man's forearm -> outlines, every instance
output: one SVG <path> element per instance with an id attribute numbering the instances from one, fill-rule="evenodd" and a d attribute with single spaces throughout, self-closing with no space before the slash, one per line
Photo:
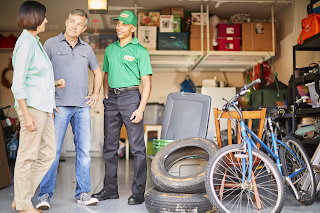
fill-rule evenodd
<path id="1" fill-rule="evenodd" d="M 151 76 L 147 76 L 149 77 L 146 79 L 144 79 L 143 84 L 141 96 L 141 99 L 139 107 L 141 109 L 144 111 L 145 109 L 145 107 L 149 99 L 151 92 L 152 87 L 151 80 Z"/>
<path id="2" fill-rule="evenodd" d="M 109 91 L 108 77 L 108 73 L 106 72 L 105 72 L 103 81 L 104 95 L 108 95 Z"/>
<path id="3" fill-rule="evenodd" d="M 94 77 L 94 81 L 93 94 L 97 94 L 99 95 L 100 90 L 102 82 L 102 72 L 100 68 L 97 68 L 97 69 L 93 71 Z"/>

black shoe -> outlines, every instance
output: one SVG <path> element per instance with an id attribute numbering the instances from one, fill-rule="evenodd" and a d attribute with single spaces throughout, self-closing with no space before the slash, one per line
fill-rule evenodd
<path id="1" fill-rule="evenodd" d="M 144 201 L 144 193 L 135 193 L 133 194 L 129 197 L 128 202 L 129 205 L 133 205 L 142 204 Z"/>
<path id="2" fill-rule="evenodd" d="M 100 192 L 92 195 L 93 198 L 97 198 L 100 201 L 108 199 L 118 199 L 119 197 L 119 196 L 118 192 L 108 192 L 102 189 Z"/>

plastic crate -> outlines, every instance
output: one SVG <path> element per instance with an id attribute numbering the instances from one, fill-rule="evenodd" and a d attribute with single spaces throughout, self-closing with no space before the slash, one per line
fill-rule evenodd
<path id="1" fill-rule="evenodd" d="M 241 23 L 219 23 L 217 26 L 217 33 L 218 31 L 217 37 L 241 37 Z"/>
<path id="2" fill-rule="evenodd" d="M 217 49 L 215 50 L 228 51 L 240 51 L 240 44 L 241 38 L 235 38 L 231 37 L 223 38 L 219 37 L 221 38 L 217 38 L 218 46 L 214 47 Z"/>
<path id="3" fill-rule="evenodd" d="M 148 124 L 151 125 L 161 125 L 162 123 L 164 111 L 164 105 L 159 103 L 147 103 L 147 104 L 144 111 L 144 125 Z"/>
<path id="4" fill-rule="evenodd" d="M 104 49 L 108 47 L 111 44 L 118 40 L 118 38 L 117 34 L 100 34 L 100 49 Z"/>

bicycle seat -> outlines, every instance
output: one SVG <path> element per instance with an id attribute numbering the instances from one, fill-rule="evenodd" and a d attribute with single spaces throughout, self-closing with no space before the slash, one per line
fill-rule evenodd
<path id="1" fill-rule="evenodd" d="M 279 113 L 279 110 L 277 106 L 270 106 L 269 108 L 268 106 L 266 112 L 267 116 L 277 114 Z"/>

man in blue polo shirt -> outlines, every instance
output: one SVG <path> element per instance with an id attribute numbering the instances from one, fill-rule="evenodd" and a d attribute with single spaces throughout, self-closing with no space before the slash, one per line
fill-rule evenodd
<path id="1" fill-rule="evenodd" d="M 119 40 L 107 47 L 104 58 L 103 70 L 105 73 L 103 82 L 105 98 L 104 100 L 105 112 L 105 128 L 104 132 L 105 136 L 103 154 L 105 161 L 105 170 L 104 187 L 99 193 L 91 195 L 93 197 L 102 200 L 119 198 L 117 180 L 118 156 L 117 151 L 119 147 L 120 131 L 122 125 L 124 124 L 126 128 L 131 152 L 134 158 L 134 176 L 132 186 L 132 193 L 127 202 L 131 205 L 144 203 L 144 196 L 146 181 L 146 150 L 144 138 L 143 113 L 151 92 L 151 78 L 152 72 L 149 55 L 148 51 L 139 43 L 138 39 L 131 36 L 136 29 L 137 21 L 135 14 L 130 11 L 122 11 L 118 18 L 112 19 L 117 21 L 117 25 L 116 29 Z M 138 86 L 142 81 L 142 93 L 140 94 Z"/>
<path id="2" fill-rule="evenodd" d="M 92 49 L 89 44 L 80 39 L 79 35 L 87 29 L 88 16 L 82 9 L 75 9 L 70 14 L 65 23 L 66 27 L 65 33 L 60 33 L 58 36 L 48 39 L 43 46 L 52 63 L 55 79 L 65 78 L 66 86 L 64 90 L 58 88 L 55 92 L 56 107 L 54 111 L 54 118 L 56 146 L 56 157 L 50 169 L 40 183 L 40 191 L 38 195 L 39 202 L 36 209 L 46 209 L 50 208 L 49 202 L 54 192 L 57 178 L 57 171 L 61 150 L 68 124 L 71 123 L 74 139 L 76 155 L 76 182 L 75 197 L 78 203 L 86 205 L 93 205 L 99 202 L 98 199 L 92 198 L 87 193 L 91 191 L 90 164 L 91 165 L 90 149 L 91 145 L 91 121 L 90 108 L 94 107 L 98 101 L 100 88 L 102 81 L 102 72 L 99 67 L 97 59 Z M 93 71 L 94 79 L 94 86 L 92 94 L 89 95 L 88 74 L 88 68 Z"/>

